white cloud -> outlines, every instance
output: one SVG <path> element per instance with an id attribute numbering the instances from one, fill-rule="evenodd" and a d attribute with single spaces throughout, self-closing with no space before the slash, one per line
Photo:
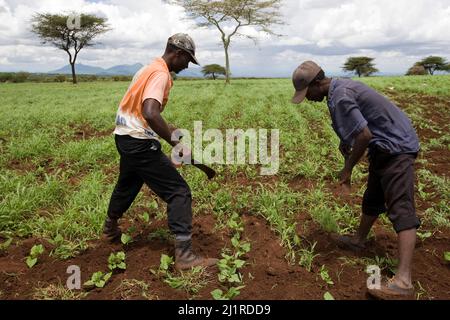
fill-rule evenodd
<path id="1" fill-rule="evenodd" d="M 375 58 L 378 69 L 389 72 L 403 72 L 414 62 L 426 55 L 435 54 L 450 57 L 450 0 L 339 0 L 285 0 L 281 10 L 287 25 L 275 27 L 275 32 L 285 35 L 281 38 L 264 34 L 251 27 L 243 28 L 242 33 L 259 38 L 257 45 L 244 37 L 234 37 L 231 46 L 231 63 L 233 74 L 255 76 L 290 76 L 292 69 L 305 59 L 313 59 L 324 65 L 332 72 L 340 72 L 340 67 L 349 55 L 366 54 Z M 66 12 L 75 10 L 105 16 L 113 29 L 97 39 L 102 45 L 85 49 L 80 53 L 79 62 L 96 66 L 107 67 L 119 64 L 146 63 L 162 53 L 167 37 L 176 32 L 189 32 L 196 41 L 198 55 L 202 64 L 215 63 L 224 64 L 224 55 L 218 31 L 214 29 L 200 29 L 195 27 L 193 22 L 185 18 L 182 9 L 157 0 L 109 0 L 99 1 L 77 0 L 66 1 L 52 0 L 0 0 L 0 70 L 50 71 L 68 63 L 66 53 L 49 46 L 42 46 L 39 41 L 30 31 L 30 19 L 34 12 Z"/>

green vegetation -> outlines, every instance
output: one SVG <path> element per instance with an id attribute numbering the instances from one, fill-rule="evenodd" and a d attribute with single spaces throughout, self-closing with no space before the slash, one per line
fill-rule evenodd
<path id="1" fill-rule="evenodd" d="M 29 268 L 32 268 L 38 261 L 38 257 L 44 252 L 44 248 L 41 244 L 39 245 L 35 245 L 31 248 L 30 253 L 26 260 L 26 263 Z"/>
<path id="2" fill-rule="evenodd" d="M 231 239 L 232 249 L 224 248 L 222 254 L 222 259 L 219 260 L 218 265 L 219 271 L 218 278 L 222 288 L 213 290 L 211 293 L 212 297 L 217 300 L 231 300 L 240 294 L 240 290 L 244 288 L 243 281 L 243 277 L 239 270 L 243 268 L 246 263 L 242 258 L 250 251 L 251 247 L 250 243 L 242 240 L 241 235 L 244 230 L 244 225 L 242 220 L 237 213 L 234 213 L 229 217 L 227 225 L 233 235 Z"/>
<path id="3" fill-rule="evenodd" d="M 172 288 L 186 291 L 187 293 L 195 295 L 205 286 L 210 282 L 209 275 L 206 270 L 202 267 L 194 267 L 190 270 L 186 271 L 181 271 L 179 276 L 174 274 L 171 270 L 174 264 L 173 258 L 164 254 L 160 258 L 160 267 L 156 270 L 150 268 L 150 272 L 156 276 L 161 279 Z"/>
<path id="4" fill-rule="evenodd" d="M 111 253 L 108 259 L 108 268 L 112 271 L 116 269 L 126 270 L 126 264 L 125 260 L 126 258 L 126 254 L 122 251 L 115 253 Z"/>
<path id="5" fill-rule="evenodd" d="M 84 284 L 84 286 L 88 288 L 92 287 L 103 288 L 109 279 L 111 278 L 112 274 L 111 272 L 107 273 L 103 273 L 102 271 L 98 271 L 98 272 L 93 273 L 90 280 L 86 281 Z"/>
<path id="6" fill-rule="evenodd" d="M 190 185 L 194 201 L 193 212 L 195 217 L 207 215 L 213 219 L 211 232 L 228 235 L 227 242 L 221 253 L 217 289 L 210 293 L 216 299 L 232 299 L 245 289 L 245 282 L 253 281 L 251 277 L 243 279 L 243 269 L 253 262 L 245 260 L 253 245 L 243 231 L 245 216 L 252 215 L 267 224 L 286 254 L 286 262 L 317 272 L 319 283 L 328 283 L 325 272 L 319 273 L 322 263 L 314 239 L 309 243 L 304 237 L 312 226 L 326 232 L 349 233 L 356 229 L 361 211 L 361 201 L 343 201 L 333 188 L 344 160 L 338 150 L 338 140 L 331 127 L 328 109 L 324 103 L 306 102 L 300 106 L 290 104 L 293 89 L 290 79 L 267 79 L 263 80 L 234 80 L 230 86 L 224 86 L 222 81 L 176 81 L 164 114 L 168 121 L 193 132 L 193 121 L 203 120 L 203 129 L 252 128 L 280 129 L 280 166 L 278 174 L 272 177 L 260 177 L 258 165 L 213 165 L 219 174 L 214 180 L 206 182 L 203 173 L 186 165 L 179 170 Z M 110 81 L 81 82 L 76 86 L 66 83 L 1 83 L 0 136 L 0 253 L 28 238 L 48 240 L 50 257 L 67 260 L 82 253 L 100 236 L 110 196 L 117 178 L 118 156 L 112 135 L 116 109 L 129 83 Z M 426 243 L 444 228 L 450 228 L 450 194 L 448 176 L 432 170 L 434 163 L 427 162 L 429 153 L 450 148 L 449 129 L 430 117 L 426 106 L 414 99 L 424 94 L 444 101 L 450 97 L 450 75 L 399 77 L 372 77 L 360 79 L 376 89 L 408 101 L 405 110 L 416 128 L 434 133 L 433 137 L 422 142 L 423 152 L 418 158 L 416 200 L 427 207 L 419 211 L 426 228 L 420 230 L 419 239 Z M 165 204 L 149 192 L 141 192 L 124 219 L 137 230 L 128 229 L 121 240 L 128 250 L 142 239 L 141 230 L 158 219 L 166 219 Z M 195 295 L 205 286 L 205 270 L 199 270 L 179 276 L 160 266 L 161 280 L 176 288 Z M 360 164 L 354 169 L 353 183 L 355 196 L 361 199 L 367 176 L 367 164 Z M 389 257 L 376 257 L 359 263 L 380 265 L 386 272 L 396 269 L 395 261 Z M 165 228 L 156 228 L 145 240 L 172 240 L 170 232 Z M 104 286 L 108 280 L 108 273 L 98 272 L 89 280 L 93 286 Z M 149 290 L 145 285 L 135 283 L 138 293 Z M 126 262 L 116 255 L 112 265 L 118 266 Z M 39 254 L 30 255 L 30 263 L 37 264 Z M 449 108 L 444 102 L 436 102 L 436 108 Z M 381 228 L 391 228 L 390 224 L 379 223 Z M 170 149 L 167 144 L 162 144 L 166 154 Z M 57 287 L 50 287 L 49 292 L 59 291 Z M 132 287 L 124 284 L 124 293 Z"/>
<path id="7" fill-rule="evenodd" d="M 60 283 L 56 284 L 50 284 L 49 286 L 34 288 L 33 299 L 40 300 L 79 300 L 84 298 L 89 294 L 85 292 L 79 292 L 70 290 Z"/>

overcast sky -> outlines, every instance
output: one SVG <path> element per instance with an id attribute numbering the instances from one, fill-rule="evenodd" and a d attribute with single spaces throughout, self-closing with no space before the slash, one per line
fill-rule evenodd
<path id="1" fill-rule="evenodd" d="M 258 36 L 258 44 L 244 37 L 235 37 L 232 41 L 230 58 L 233 76 L 243 76 L 290 77 L 296 66 L 305 60 L 312 59 L 319 63 L 328 74 L 341 74 L 341 66 L 348 57 L 358 55 L 374 56 L 377 68 L 382 72 L 403 74 L 414 62 L 428 55 L 440 55 L 450 60 L 450 0 L 284 0 L 282 12 L 286 25 L 274 28 L 282 37 L 268 36 L 251 28 L 244 29 L 245 34 Z M 81 50 L 77 63 L 107 68 L 119 64 L 149 63 L 153 58 L 161 55 L 168 37 L 176 32 L 188 32 L 196 42 L 198 60 L 203 64 L 218 63 L 224 65 L 224 55 L 218 31 L 214 29 L 200 29 L 195 27 L 192 21 L 183 18 L 185 14 L 181 8 L 169 5 L 157 0 L 99 0 L 95 1 L 79 0 L 64 1 L 60 0 L 0 0 L 0 71 L 16 71 L 45 72 L 57 69 L 68 63 L 67 53 L 48 45 L 42 45 L 37 37 L 30 32 L 30 18 L 34 12 L 47 12 L 56 13 L 74 11 L 97 14 L 107 18 L 112 30 L 97 39 L 102 44 Z"/>

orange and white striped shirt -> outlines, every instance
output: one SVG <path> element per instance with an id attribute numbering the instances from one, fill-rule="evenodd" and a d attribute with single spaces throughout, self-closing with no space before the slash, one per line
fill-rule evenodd
<path id="1" fill-rule="evenodd" d="M 128 89 L 119 106 L 116 117 L 116 126 L 114 134 L 121 135 L 128 135 L 135 138 L 142 139 L 159 139 L 158 135 L 152 130 L 142 115 L 142 105 L 145 100 L 151 98 L 157 100 L 161 105 L 161 111 L 162 113 L 168 101 L 170 90 L 173 85 L 173 81 L 166 63 L 162 58 L 158 58 L 150 64 L 140 69 L 135 75 Z"/>

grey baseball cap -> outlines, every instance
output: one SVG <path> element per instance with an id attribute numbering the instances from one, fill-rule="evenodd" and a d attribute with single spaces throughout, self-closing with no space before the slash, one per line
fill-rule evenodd
<path id="1" fill-rule="evenodd" d="M 191 57 L 191 61 L 196 64 L 200 65 L 196 57 L 195 56 L 195 48 L 196 50 L 195 44 L 193 40 L 188 34 L 182 33 L 178 33 L 173 35 L 168 39 L 168 43 L 173 45 L 189 53 Z"/>
<path id="2" fill-rule="evenodd" d="M 323 69 L 314 62 L 312 61 L 304 61 L 301 65 L 297 67 L 293 74 L 292 78 L 293 84 L 296 90 L 294 95 L 292 99 L 292 103 L 297 104 L 301 103 L 304 99 L 306 95 L 309 85 L 319 73 Z"/>

